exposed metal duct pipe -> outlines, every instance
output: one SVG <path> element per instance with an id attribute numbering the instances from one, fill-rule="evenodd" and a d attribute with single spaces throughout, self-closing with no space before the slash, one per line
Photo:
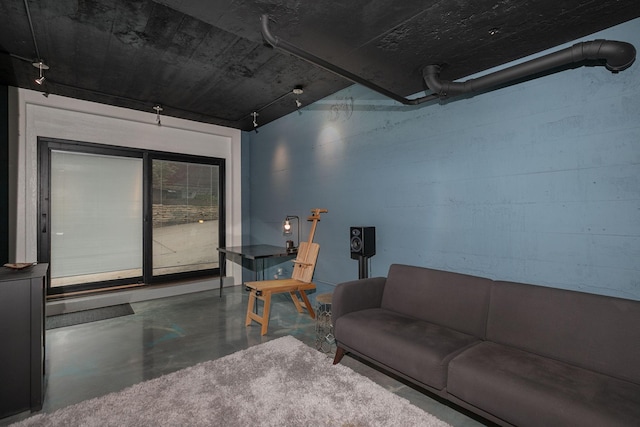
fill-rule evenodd
<path id="1" fill-rule="evenodd" d="M 623 70 L 631 66 L 635 59 L 636 53 L 634 46 L 626 42 L 601 40 L 582 42 L 556 52 L 477 78 L 461 82 L 444 81 L 439 79 L 440 65 L 429 65 L 423 69 L 423 77 L 429 89 L 436 93 L 439 98 L 444 99 L 449 97 L 467 93 L 476 92 L 512 82 L 516 80 L 532 76 L 586 60 L 605 60 L 605 67 L 615 73 Z"/>
<path id="2" fill-rule="evenodd" d="M 452 96 L 479 91 L 513 82 L 528 77 L 532 77 L 541 73 L 558 71 L 561 67 L 587 60 L 605 60 L 605 65 L 611 72 L 619 72 L 629 67 L 635 61 L 636 53 L 635 47 L 629 43 L 617 41 L 600 40 L 578 43 L 571 47 L 475 79 L 471 79 L 464 82 L 455 82 L 440 80 L 439 75 L 441 69 L 440 65 L 427 65 L 423 71 L 423 77 L 429 89 L 435 92 L 422 97 L 411 99 L 406 98 L 339 67 L 272 35 L 269 29 L 269 18 L 267 14 L 261 16 L 262 34 L 265 40 L 272 46 L 353 82 L 361 85 L 401 103 L 407 105 L 416 105 L 436 99 L 445 99 Z"/>

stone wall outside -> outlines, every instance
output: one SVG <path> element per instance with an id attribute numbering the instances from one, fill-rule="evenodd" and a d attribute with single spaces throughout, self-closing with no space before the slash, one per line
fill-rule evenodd
<path id="1" fill-rule="evenodd" d="M 153 214 L 153 226 L 155 227 L 160 225 L 165 226 L 170 225 L 183 224 L 189 222 L 195 222 L 201 219 L 205 221 L 218 220 L 219 218 L 218 206 L 205 206 L 183 205 L 176 205 L 152 204 Z"/>

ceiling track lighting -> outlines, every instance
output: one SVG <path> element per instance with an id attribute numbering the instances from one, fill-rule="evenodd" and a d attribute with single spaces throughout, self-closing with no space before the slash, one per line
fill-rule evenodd
<path id="1" fill-rule="evenodd" d="M 49 66 L 46 65 L 41 58 L 37 43 L 29 6 L 27 0 L 24 0 L 23 2 L 28 20 L 30 30 L 36 54 L 38 59 L 32 63 L 33 66 L 39 69 L 39 77 L 35 79 L 35 83 L 39 85 L 43 85 L 45 80 L 43 70 L 48 70 Z"/>
<path id="2" fill-rule="evenodd" d="M 251 114 L 253 118 L 253 126 L 256 133 L 258 133 L 257 126 L 258 128 L 257 117 L 259 114 L 259 113 L 255 111 Z"/>
<path id="3" fill-rule="evenodd" d="M 298 109 L 302 107 L 302 104 L 298 98 L 304 91 L 303 90 L 301 86 L 297 86 L 293 89 L 292 93 L 297 96 L 296 97 L 295 102 L 296 106 Z"/>
<path id="4" fill-rule="evenodd" d="M 273 100 L 267 104 L 254 111 L 250 114 L 248 116 L 252 117 L 252 122 L 254 130 L 258 133 L 257 129 L 258 125 L 257 118 L 260 112 L 268 108 L 292 94 L 296 96 L 295 103 L 297 109 L 301 108 L 303 104 L 298 98 L 299 95 L 303 94 L 303 87 L 299 85 L 294 87 L 291 91 L 287 92 Z M 242 120 L 246 120 L 247 116 L 244 116 Z M 302 112 L 298 111 L 300 114 Z"/>
<path id="5" fill-rule="evenodd" d="M 39 77 L 35 79 L 35 83 L 39 85 L 43 85 L 45 80 L 44 73 L 43 75 L 43 70 L 48 70 L 49 66 L 44 63 L 41 59 L 38 60 L 32 63 L 33 66 L 39 69 Z"/>
<path id="6" fill-rule="evenodd" d="M 161 126 L 161 121 L 160 112 L 164 110 L 163 109 L 160 105 L 157 105 L 152 108 L 156 111 L 156 124 L 159 126 Z"/>

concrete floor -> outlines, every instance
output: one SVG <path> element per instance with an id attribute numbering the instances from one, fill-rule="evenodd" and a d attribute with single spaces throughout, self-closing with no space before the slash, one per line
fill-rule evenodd
<path id="1" fill-rule="evenodd" d="M 315 322 L 305 313 L 301 314 L 296 311 L 288 295 L 274 295 L 268 334 L 260 336 L 260 326 L 254 322 L 249 328 L 244 324 L 248 295 L 241 285 L 224 289 L 223 298 L 218 297 L 218 289 L 134 303 L 130 304 L 136 314 L 122 317 L 50 330 L 46 331 L 46 391 L 43 411 L 48 412 L 91 398 L 117 391 L 136 383 L 153 378 L 208 360 L 213 359 L 286 335 L 291 335 L 315 348 Z M 416 405 L 454 426 L 478 426 L 482 424 L 412 388 L 347 355 L 341 363 L 370 378 L 389 390 L 409 400 Z M 30 415 L 25 413 L 0 420 L 0 425 L 6 425 Z M 310 297 L 315 307 L 315 294 Z"/>

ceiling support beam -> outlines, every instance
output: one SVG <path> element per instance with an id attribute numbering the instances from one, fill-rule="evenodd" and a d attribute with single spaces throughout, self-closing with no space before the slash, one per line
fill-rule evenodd
<path id="1" fill-rule="evenodd" d="M 272 35 L 269 29 L 269 18 L 267 14 L 261 16 L 262 30 L 262 34 L 266 42 L 272 46 L 295 56 L 301 59 L 355 83 L 359 84 L 405 105 L 416 105 L 433 100 L 438 99 L 438 95 L 433 94 L 413 99 L 409 99 L 379 86 L 367 80 L 312 54 L 303 50 L 292 44 Z"/>

